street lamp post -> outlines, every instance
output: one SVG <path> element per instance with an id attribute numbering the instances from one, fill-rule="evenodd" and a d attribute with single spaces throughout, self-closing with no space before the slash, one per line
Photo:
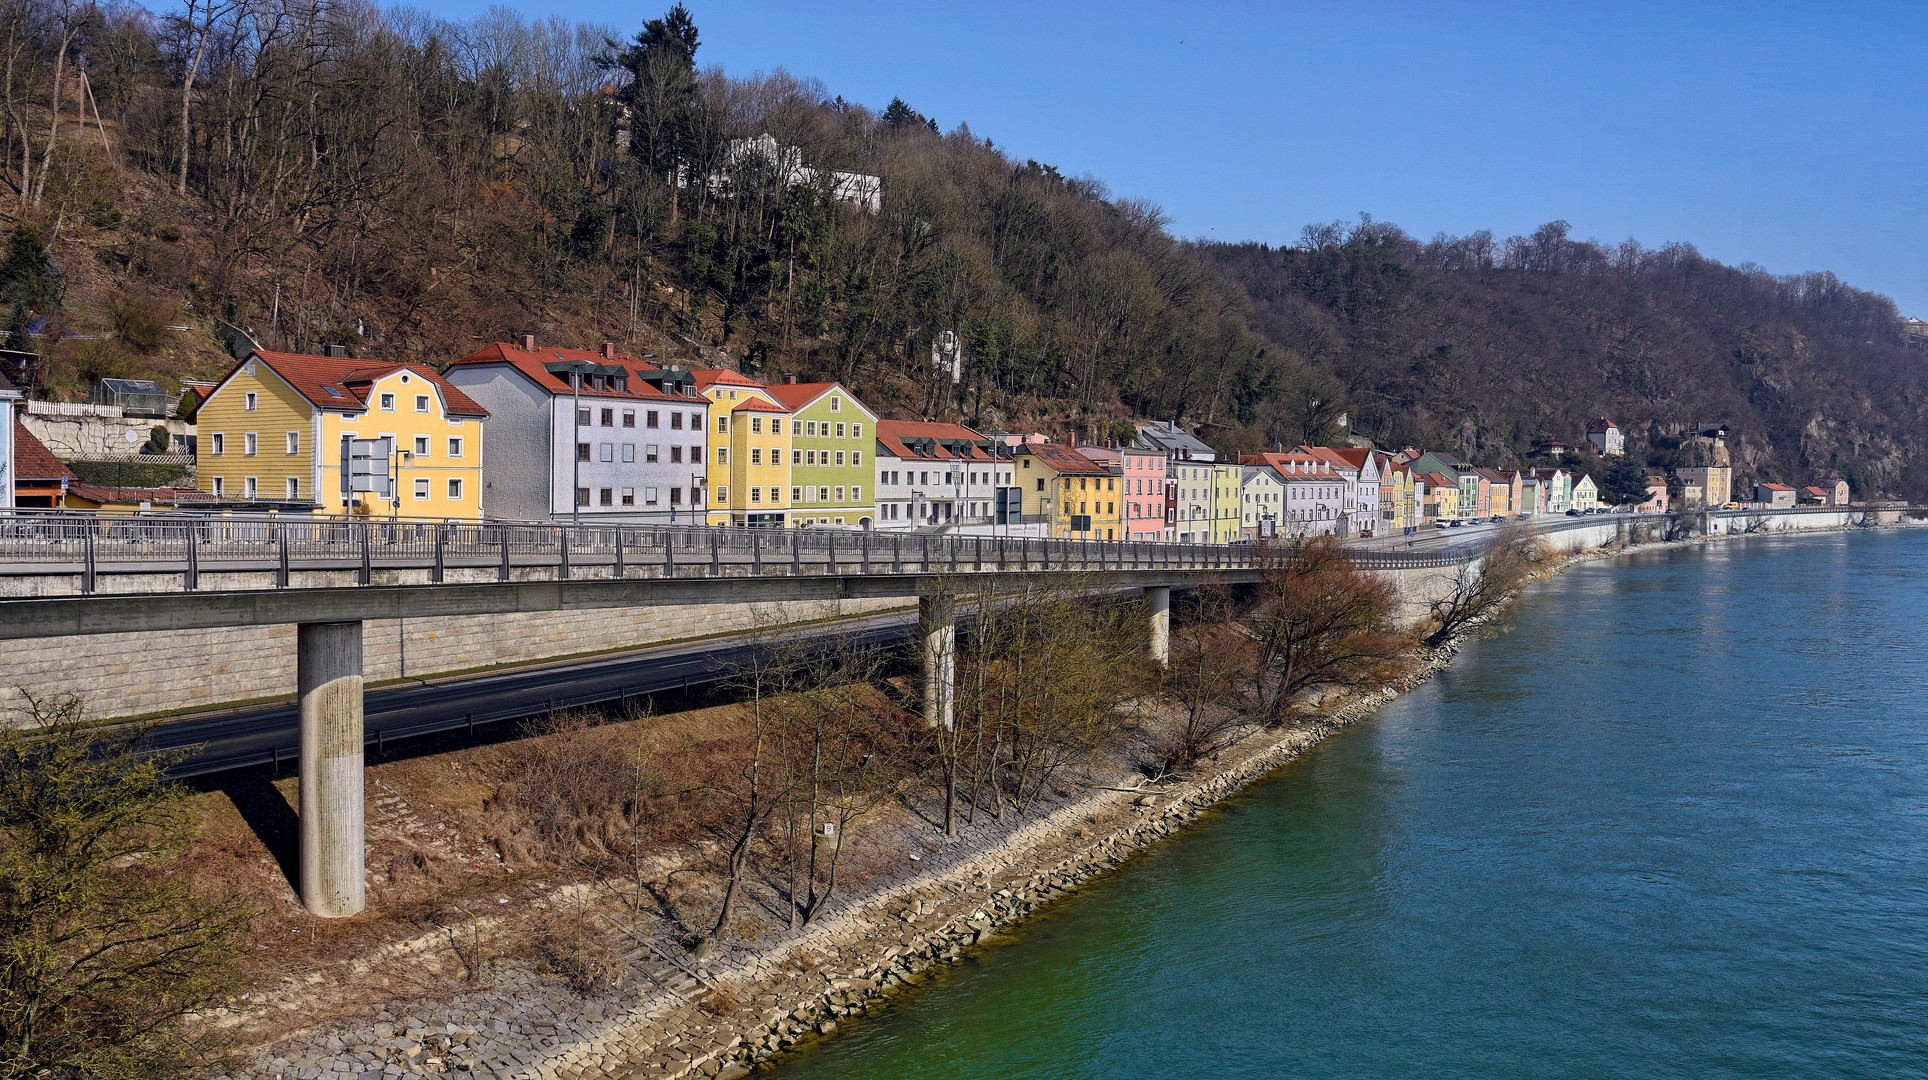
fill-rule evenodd
<path id="1" fill-rule="evenodd" d="M 580 466 L 582 458 L 580 393 L 582 380 L 580 358 L 571 363 L 573 398 L 572 482 L 572 524 L 580 524 L 580 510 L 583 500 L 580 479 Z"/>

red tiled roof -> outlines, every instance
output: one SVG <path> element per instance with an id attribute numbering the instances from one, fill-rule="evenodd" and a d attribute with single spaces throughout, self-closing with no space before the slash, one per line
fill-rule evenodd
<path id="1" fill-rule="evenodd" d="M 850 401 L 857 402 L 855 396 L 835 382 L 819 382 L 815 383 L 775 383 L 764 387 L 764 391 L 794 412 L 804 408 L 821 396 L 833 390 L 841 390 Z"/>
<path id="2" fill-rule="evenodd" d="M 706 389 L 710 386 L 720 384 L 743 386 L 760 389 L 764 385 L 729 369 L 697 369 L 690 372 L 695 378 L 699 389 Z"/>
<path id="3" fill-rule="evenodd" d="M 251 359 L 259 359 L 278 374 L 315 407 L 347 411 L 366 411 L 368 387 L 376 380 L 404 369 L 434 385 L 441 394 L 450 415 L 487 418 L 488 412 L 428 366 L 414 363 L 394 363 L 257 350 L 236 364 L 222 380 L 222 384 Z"/>
<path id="4" fill-rule="evenodd" d="M 1450 480 L 1443 475 L 1438 473 L 1431 472 L 1419 474 L 1418 479 L 1422 480 L 1430 486 L 1435 488 L 1450 487 L 1457 487 L 1456 481 Z"/>
<path id="5" fill-rule="evenodd" d="M 91 502 L 112 503 L 128 503 L 149 502 L 155 505 L 179 505 L 217 501 L 217 496 L 193 489 L 126 487 L 78 482 L 69 485 L 69 494 Z"/>
<path id="6" fill-rule="evenodd" d="M 1109 475 L 1109 470 L 1062 444 L 1050 443 L 1021 444 L 1016 450 L 1018 456 L 1028 455 L 1038 458 L 1058 473 L 1072 475 Z"/>
<path id="7" fill-rule="evenodd" d="M 991 455 L 976 444 L 984 441 L 985 437 L 969 428 L 956 424 L 879 420 L 876 425 L 876 440 L 884 453 L 901 458 L 928 460 L 963 460 L 992 461 Z M 931 446 L 929 453 L 921 452 L 922 446 L 915 450 L 905 443 L 905 439 L 969 441 L 972 445 L 967 454 L 959 455 L 940 443 Z"/>
<path id="8" fill-rule="evenodd" d="M 533 352 L 522 349 L 519 345 L 496 342 L 454 362 L 451 366 L 506 363 L 553 395 L 574 393 L 569 380 L 546 370 L 545 365 L 551 363 L 578 363 L 620 368 L 626 373 L 628 390 L 595 389 L 586 382 L 580 391 L 583 397 L 680 402 L 693 402 L 697 399 L 665 393 L 640 378 L 641 372 L 658 370 L 655 366 L 633 356 L 619 353 L 607 358 L 597 351 L 565 348 L 541 347 Z"/>
<path id="9" fill-rule="evenodd" d="M 754 395 L 732 407 L 731 411 L 741 411 L 772 412 L 787 414 L 790 410 L 784 408 L 758 395 Z"/>
<path id="10" fill-rule="evenodd" d="M 1795 489 L 1788 486 L 1775 483 L 1764 483 L 1757 486 L 1767 490 L 1778 491 L 1791 491 Z"/>
<path id="11" fill-rule="evenodd" d="M 16 417 L 13 421 L 14 429 L 14 472 L 17 480 L 54 484 L 64 477 L 71 482 L 77 480 L 75 474 L 46 448 Z"/>
<path id="12" fill-rule="evenodd" d="M 1302 452 L 1286 453 L 1269 452 L 1260 454 L 1240 455 L 1237 460 L 1238 464 L 1270 467 L 1283 478 L 1292 478 L 1322 475 L 1337 475 L 1332 462 L 1320 456 Z M 1316 467 L 1308 472 L 1308 466 Z"/>

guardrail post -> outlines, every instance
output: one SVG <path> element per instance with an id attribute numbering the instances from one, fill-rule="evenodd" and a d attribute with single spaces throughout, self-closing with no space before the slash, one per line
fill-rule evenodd
<path id="1" fill-rule="evenodd" d="M 920 562 L 920 572 L 929 573 L 931 569 L 931 538 L 927 535 L 922 538 L 922 554 Z"/>
<path id="2" fill-rule="evenodd" d="M 982 573 L 984 568 L 983 549 L 983 537 L 979 536 L 974 539 L 974 572 L 978 573 Z"/>
<path id="3" fill-rule="evenodd" d="M 559 554 L 559 568 L 558 575 L 560 579 L 567 580 L 571 575 L 569 533 L 568 528 L 562 528 L 558 530 Z"/>
<path id="4" fill-rule="evenodd" d="M 614 578 L 621 579 L 626 577 L 626 569 L 624 557 L 623 536 L 623 529 L 619 524 L 614 531 Z"/>
<path id="5" fill-rule="evenodd" d="M 751 538 L 753 575 L 761 576 L 763 567 L 760 538 L 753 530 Z"/>
<path id="6" fill-rule="evenodd" d="M 958 561 L 957 554 L 957 545 L 955 537 L 944 537 L 944 544 L 948 553 L 948 568 L 951 573 L 956 573 Z"/>
<path id="7" fill-rule="evenodd" d="M 827 545 L 827 574 L 833 576 L 838 575 L 838 562 L 835 547 L 835 533 L 826 533 Z"/>
<path id="8" fill-rule="evenodd" d="M 188 522 L 185 528 L 186 554 L 186 568 L 184 572 L 184 588 L 188 591 L 198 590 L 198 531 L 194 522 Z"/>
<path id="9" fill-rule="evenodd" d="M 277 586 L 284 589 L 290 585 L 291 575 L 291 559 L 288 540 L 285 530 L 277 530 L 278 549 L 278 563 Z"/>
<path id="10" fill-rule="evenodd" d="M 359 529 L 360 563 L 358 574 L 358 582 L 364 586 L 372 583 L 372 561 L 371 542 L 372 526 L 364 522 Z"/>
<path id="11" fill-rule="evenodd" d="M 997 569 L 1001 572 L 1005 570 L 1007 566 L 1006 557 L 1006 537 L 1001 536 L 997 538 Z"/>
<path id="12" fill-rule="evenodd" d="M 81 576 L 81 592 L 86 595 L 95 592 L 96 582 L 95 543 L 92 523 L 88 523 L 83 534 L 83 568 Z"/>
<path id="13" fill-rule="evenodd" d="M 499 574 L 499 581 L 508 582 L 511 578 L 510 532 L 506 527 L 497 526 L 496 531 L 499 538 L 500 555 Z"/>
<path id="14" fill-rule="evenodd" d="M 718 533 L 712 529 L 710 533 L 710 548 L 711 552 L 710 569 L 710 576 L 720 576 L 720 538 Z"/>
<path id="15" fill-rule="evenodd" d="M 676 570 L 673 554 L 673 530 L 663 530 L 662 534 L 664 553 L 664 578 L 675 578 Z"/>
<path id="16" fill-rule="evenodd" d="M 860 548 L 861 573 L 867 576 L 871 573 L 870 544 L 870 539 L 873 533 L 865 533 L 860 536 L 859 544 Z"/>
<path id="17" fill-rule="evenodd" d="M 802 575 L 801 550 L 803 533 L 801 529 L 791 530 L 790 544 L 792 551 L 791 574 L 793 577 Z"/>
<path id="18" fill-rule="evenodd" d="M 901 545 L 901 534 L 893 533 L 893 559 L 892 572 L 900 575 L 903 571 Z"/>
<path id="19" fill-rule="evenodd" d="M 435 527 L 434 560 L 431 581 L 438 584 L 445 582 L 445 545 L 446 523 L 436 523 Z"/>

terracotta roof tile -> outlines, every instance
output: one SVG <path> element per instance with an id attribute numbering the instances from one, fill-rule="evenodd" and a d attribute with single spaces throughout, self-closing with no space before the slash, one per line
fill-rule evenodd
<path id="1" fill-rule="evenodd" d="M 598 351 L 564 348 L 542 347 L 531 353 L 514 344 L 495 342 L 455 362 L 450 367 L 486 364 L 507 364 L 553 395 L 574 393 L 569 380 L 546 369 L 546 363 L 578 363 L 621 368 L 627 375 L 628 390 L 596 389 L 585 383 L 581 391 L 582 397 L 700 403 L 697 398 L 665 393 L 644 381 L 641 374 L 659 369 L 637 357 L 619 353 L 613 358 L 604 356 Z"/>
<path id="2" fill-rule="evenodd" d="M 486 418 L 488 412 L 428 366 L 415 363 L 394 363 L 257 350 L 237 363 L 223 379 L 223 383 L 251 359 L 257 359 L 269 366 L 315 407 L 345 411 L 366 411 L 368 386 L 375 380 L 404 369 L 434 385 L 441 394 L 450 415 Z"/>
<path id="3" fill-rule="evenodd" d="M 904 459 L 947 461 L 954 460 L 991 461 L 995 459 L 977 444 L 985 440 L 984 436 L 967 427 L 954 424 L 880 420 L 876 425 L 876 440 L 884 453 Z M 968 441 L 973 445 L 966 453 L 960 454 L 943 445 L 941 440 Z M 906 439 L 932 440 L 931 453 L 924 453 L 906 443 Z"/>
<path id="4" fill-rule="evenodd" d="M 75 474 L 46 448 L 16 417 L 13 421 L 14 429 L 14 472 L 17 480 L 47 483 L 57 482 L 63 478 L 73 481 L 77 480 Z"/>

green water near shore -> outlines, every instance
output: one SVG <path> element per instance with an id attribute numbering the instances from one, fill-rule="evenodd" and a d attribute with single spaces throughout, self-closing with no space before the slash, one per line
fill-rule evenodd
<path id="1" fill-rule="evenodd" d="M 1885 533 L 1740 540 L 1581 566 L 1530 593 L 1506 634 L 1477 643 L 1449 671 L 1225 804 L 1199 825 L 1028 923 L 1011 937 L 778 1068 L 782 1080 L 930 1077 L 1928 1077 L 1928 616 L 1928 534 Z"/>

